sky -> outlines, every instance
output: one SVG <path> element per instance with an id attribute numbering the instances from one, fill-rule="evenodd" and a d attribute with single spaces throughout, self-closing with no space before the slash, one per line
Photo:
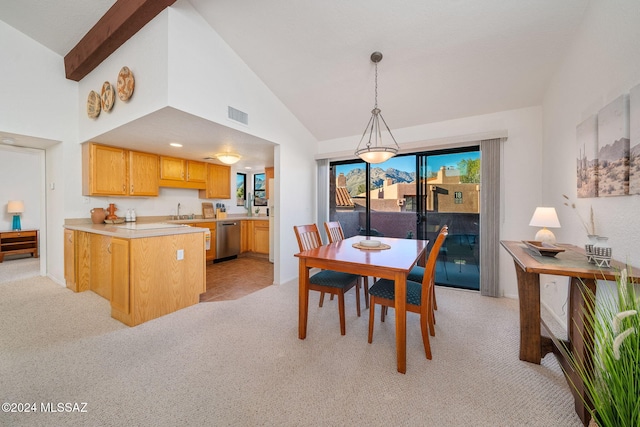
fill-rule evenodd
<path id="1" fill-rule="evenodd" d="M 481 156 L 479 151 L 472 151 L 474 152 L 455 153 L 429 156 L 427 162 L 427 169 L 428 173 L 438 171 L 442 166 L 456 168 L 459 161 L 465 159 L 477 159 Z M 393 168 L 411 173 L 415 171 L 415 167 L 416 155 L 408 155 L 406 156 L 396 156 L 383 163 L 374 165 L 383 169 Z M 356 163 L 358 164 L 338 165 L 336 169 L 337 175 L 341 172 L 347 175 L 349 171 L 358 167 L 363 168 L 365 163 Z"/>

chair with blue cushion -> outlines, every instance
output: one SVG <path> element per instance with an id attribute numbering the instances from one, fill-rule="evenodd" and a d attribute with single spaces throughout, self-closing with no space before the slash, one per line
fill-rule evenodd
<path id="1" fill-rule="evenodd" d="M 407 277 L 407 279 L 415 282 L 422 283 L 425 271 L 425 267 L 415 265 Z M 435 318 L 435 310 L 437 310 L 437 303 L 435 291 L 435 285 L 432 288 L 432 317 L 430 325 L 430 334 L 435 337 L 435 331 L 434 324 L 436 323 Z M 439 234 L 448 233 L 448 226 L 444 225 L 441 229 Z M 432 273 L 433 275 L 433 279 L 435 282 L 435 266 Z M 443 250 L 442 246 L 438 251 Z"/>
<path id="2" fill-rule="evenodd" d="M 344 240 L 344 232 L 339 221 L 332 221 L 330 222 L 325 222 L 324 226 L 328 237 L 329 243 L 332 243 Z M 369 308 L 368 283 L 368 277 L 362 275 L 363 286 L 364 290 L 365 304 L 366 308 Z M 324 293 L 322 293 L 320 300 L 320 305 L 321 307 L 324 299 Z M 359 289 L 358 292 L 359 295 Z"/>
<path id="3" fill-rule="evenodd" d="M 432 357 L 429 340 L 429 333 L 428 329 L 433 328 L 433 311 L 432 300 L 435 271 L 435 266 L 439 251 L 447 235 L 447 230 L 445 226 L 439 234 L 429 254 L 421 283 L 409 280 L 407 280 L 406 287 L 406 310 L 412 312 L 420 314 L 420 323 L 426 358 L 431 359 Z M 372 342 L 373 335 L 375 304 L 381 304 L 381 315 L 383 316 L 386 308 L 389 307 L 395 308 L 395 284 L 393 280 L 385 279 L 380 279 L 369 289 L 370 301 L 370 308 L 368 342 Z"/>
<path id="4" fill-rule="evenodd" d="M 345 313 L 344 294 L 353 287 L 356 286 L 357 315 L 360 316 L 360 303 L 359 292 L 360 284 L 360 275 L 328 270 L 323 270 L 309 277 L 309 289 L 338 296 L 338 302 L 339 310 L 341 335 L 345 335 L 346 331 L 345 320 Z M 299 246 L 301 252 L 322 246 L 322 242 L 319 231 L 316 224 L 293 226 Z"/>

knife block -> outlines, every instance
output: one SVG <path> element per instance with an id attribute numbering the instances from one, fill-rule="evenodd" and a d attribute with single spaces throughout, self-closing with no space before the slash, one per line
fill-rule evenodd
<path id="1" fill-rule="evenodd" d="M 222 210 L 218 208 L 217 210 L 216 208 L 216 218 L 219 219 L 223 219 L 227 218 L 227 212 L 222 212 Z"/>

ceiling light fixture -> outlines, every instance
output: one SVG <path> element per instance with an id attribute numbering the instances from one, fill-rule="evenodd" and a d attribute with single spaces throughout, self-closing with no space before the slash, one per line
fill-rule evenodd
<path id="1" fill-rule="evenodd" d="M 239 154 L 233 153 L 219 153 L 215 155 L 217 159 L 222 162 L 229 165 L 234 164 L 239 161 L 241 157 Z"/>
<path id="2" fill-rule="evenodd" d="M 182 147 L 183 145 L 179 143 L 178 143 L 173 142 L 169 144 L 170 146 L 175 147 Z"/>
<path id="3" fill-rule="evenodd" d="M 355 152 L 355 154 L 368 163 L 381 163 L 396 155 L 399 149 L 398 145 L 383 117 L 377 103 L 378 87 L 377 81 L 378 75 L 378 64 L 382 59 L 383 55 L 379 52 L 375 52 L 371 54 L 371 60 L 375 65 L 375 102 L 371 117 L 367 125 Z M 394 144 L 385 146 L 382 139 L 382 132 L 385 130 L 380 128 L 380 119 Z M 361 148 L 362 143 L 366 135 L 369 131 L 369 136 L 365 146 Z"/>

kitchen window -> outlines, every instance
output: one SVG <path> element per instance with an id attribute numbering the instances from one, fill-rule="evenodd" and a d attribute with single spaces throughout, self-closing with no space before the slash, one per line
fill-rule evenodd
<path id="1" fill-rule="evenodd" d="M 245 206 L 246 196 L 246 174 L 242 173 L 236 173 L 236 206 Z"/>
<path id="2" fill-rule="evenodd" d="M 266 187 L 266 173 L 260 173 L 258 174 L 254 174 L 254 206 L 267 206 Z"/>

